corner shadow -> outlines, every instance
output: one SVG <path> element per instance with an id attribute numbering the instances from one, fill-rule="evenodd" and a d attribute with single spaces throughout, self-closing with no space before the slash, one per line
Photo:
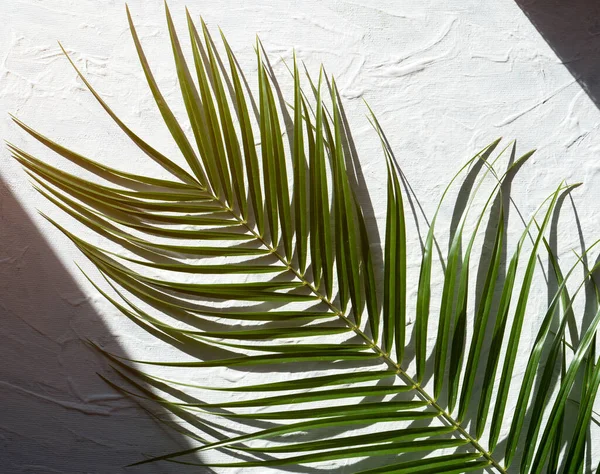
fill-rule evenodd
<path id="1" fill-rule="evenodd" d="M 600 3 L 596 0 L 548 1 L 526 0 L 514 0 L 577 81 L 596 105 L 600 108 Z"/>
<path id="2" fill-rule="evenodd" d="M 0 471 L 14 473 L 37 472 L 133 473 L 183 473 L 192 471 L 184 467 L 162 463 L 144 466 L 142 470 L 124 467 L 149 455 L 187 448 L 188 444 L 182 437 L 154 421 L 130 400 L 120 395 L 98 377 L 98 373 L 114 378 L 104 359 L 83 342 L 84 337 L 113 345 L 115 338 L 110 332 L 8 188 L 0 178 L 0 401 Z M 125 351 L 114 344 L 117 353 L 126 357 Z"/>

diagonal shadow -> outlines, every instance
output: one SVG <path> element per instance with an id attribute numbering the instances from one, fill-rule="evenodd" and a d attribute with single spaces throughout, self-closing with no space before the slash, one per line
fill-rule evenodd
<path id="1" fill-rule="evenodd" d="M 553 0 L 549 1 L 525 0 L 514 0 L 526 15 L 565 66 L 598 107 L 600 107 L 600 3 L 595 0 Z"/>
<path id="2" fill-rule="evenodd" d="M 188 447 L 184 439 L 153 420 L 131 402 L 110 388 L 97 374 L 113 377 L 104 360 L 83 342 L 84 337 L 109 344 L 118 355 L 126 356 L 125 350 L 114 343 L 115 337 L 104 323 L 6 185 L 0 180 L 0 341 L 0 471 L 13 473 L 44 472 L 118 473 L 137 471 L 123 467 L 142 458 L 147 454 Z M 144 473 L 171 473 L 190 472 L 186 467 L 164 464 L 144 465 Z"/>

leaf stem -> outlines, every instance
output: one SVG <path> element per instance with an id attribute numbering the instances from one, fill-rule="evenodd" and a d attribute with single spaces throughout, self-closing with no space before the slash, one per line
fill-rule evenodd
<path id="1" fill-rule="evenodd" d="M 358 336 L 389 366 L 390 366 L 403 381 L 414 388 L 422 399 L 435 409 L 440 417 L 456 429 L 500 474 L 508 474 L 507 470 L 472 436 L 447 412 L 422 388 L 420 384 L 410 376 L 364 332 L 311 283 L 299 271 L 292 267 L 291 263 L 266 241 L 240 216 L 213 194 L 212 198 L 222 204 L 226 210 L 275 256 L 285 265 L 288 270 L 316 296 L 325 304 Z"/>

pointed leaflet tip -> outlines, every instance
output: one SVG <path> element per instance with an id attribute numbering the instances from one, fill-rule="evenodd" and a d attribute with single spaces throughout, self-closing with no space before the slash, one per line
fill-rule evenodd
<path id="1" fill-rule="evenodd" d="M 63 53 L 64 54 L 70 59 L 68 54 L 60 41 L 57 41 L 57 42 Z"/>
<path id="2" fill-rule="evenodd" d="M 128 19 L 128 21 L 130 25 L 130 27 L 133 27 L 132 22 L 132 20 L 131 13 L 127 4 L 126 5 L 126 12 Z"/>

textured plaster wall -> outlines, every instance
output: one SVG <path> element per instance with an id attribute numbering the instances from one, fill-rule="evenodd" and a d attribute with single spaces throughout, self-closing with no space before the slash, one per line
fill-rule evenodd
<path id="1" fill-rule="evenodd" d="M 481 3 L 473 0 L 243 2 L 206 0 L 186 2 L 194 16 L 202 14 L 210 28 L 222 27 L 250 80 L 256 80 L 252 45 L 258 33 L 285 87 L 290 86 L 282 58 L 290 60 L 293 48 L 315 75 L 321 62 L 336 78 L 350 121 L 377 222 L 385 218 L 385 167 L 378 140 L 365 117 L 364 98 L 374 108 L 404 171 L 429 217 L 447 181 L 473 153 L 497 137 L 517 138 L 520 151 L 539 150 L 516 178 L 511 195 L 526 217 L 563 180 L 585 183 L 573 195 L 579 218 L 577 222 L 567 200 L 558 228 L 559 253 L 564 262 L 572 261 L 571 249 L 579 249 L 581 235 L 588 244 L 600 235 L 598 204 L 600 197 L 600 111 L 563 62 L 585 60 L 597 51 L 598 37 L 592 28 L 573 58 L 559 58 L 514 0 Z M 159 454 L 185 444 L 149 420 L 145 414 L 107 388 L 94 373 L 107 371 L 103 362 L 80 341 L 88 336 L 125 355 L 162 359 L 170 353 L 118 314 L 84 279 L 74 263 L 88 264 L 62 235 L 36 213 L 36 208 L 55 216 L 61 215 L 30 188 L 26 176 L 4 150 L 0 157 L 0 473 L 116 473 L 143 454 Z M 154 169 L 103 112 L 59 51 L 58 39 L 121 118 L 163 152 L 178 156 L 147 89 L 128 30 L 124 5 L 121 1 L 6 0 L 0 4 L 0 136 L 30 151 L 42 150 L 10 122 L 9 111 L 47 135 L 89 156 L 114 166 L 150 172 Z M 179 115 L 183 112 L 161 2 L 132 0 L 129 5 L 159 84 Z M 543 287 L 533 295 L 522 344 L 529 342 L 546 298 Z M 185 32 L 184 1 L 169 1 L 176 24 Z M 156 465 L 138 472 L 185 472 L 181 466 Z M 570 31 L 583 27 L 575 22 L 554 40 L 570 41 Z M 240 379 L 226 371 L 211 373 L 225 382 Z M 511 220 L 511 236 L 521 229 L 518 219 Z M 447 208 L 440 219 L 447 224 L 453 209 Z M 58 164 L 56 157 L 46 153 L 39 155 Z"/>

